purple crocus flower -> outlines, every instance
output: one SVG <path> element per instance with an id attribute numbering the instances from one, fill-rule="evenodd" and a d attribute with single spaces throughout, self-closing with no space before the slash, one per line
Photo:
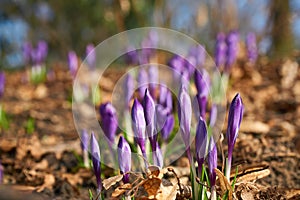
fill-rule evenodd
<path id="1" fill-rule="evenodd" d="M 137 79 L 138 83 L 138 90 L 140 98 L 143 99 L 144 97 L 145 91 L 147 87 L 148 89 L 148 75 L 145 69 L 141 68 L 139 71 Z"/>
<path id="2" fill-rule="evenodd" d="M 128 47 L 127 49 L 127 53 L 125 55 L 125 62 L 129 65 L 137 65 L 139 61 L 139 55 L 137 50 L 132 47 Z"/>
<path id="3" fill-rule="evenodd" d="M 177 55 L 175 55 L 168 61 L 168 65 L 173 71 L 173 79 L 174 83 L 178 84 L 179 81 L 181 81 L 181 74 L 184 69 L 184 64 L 185 64 L 184 60 L 181 56 Z"/>
<path id="4" fill-rule="evenodd" d="M 199 45 L 192 47 L 189 52 L 189 55 L 195 58 L 195 63 L 194 67 L 198 67 L 203 68 L 205 63 L 206 56 L 206 52 L 204 47 L 202 45 Z"/>
<path id="5" fill-rule="evenodd" d="M 215 59 L 216 65 L 219 69 L 222 66 L 224 66 L 226 61 L 226 55 L 227 49 L 226 38 L 225 34 L 221 32 L 217 35 L 217 39 L 215 47 Z"/>
<path id="6" fill-rule="evenodd" d="M 74 51 L 70 51 L 68 54 L 68 62 L 69 70 L 71 74 L 73 79 L 75 78 L 78 68 L 78 59 L 76 53 Z"/>
<path id="7" fill-rule="evenodd" d="M 257 44 L 256 37 L 255 33 L 252 32 L 248 33 L 248 34 L 246 38 L 246 43 L 248 58 L 251 63 L 255 63 L 257 59 L 258 55 Z"/>
<path id="8" fill-rule="evenodd" d="M 27 42 L 25 42 L 22 47 L 23 56 L 26 64 L 28 64 L 30 62 L 31 58 L 31 52 L 33 48 L 32 47 L 31 43 Z"/>
<path id="9" fill-rule="evenodd" d="M 48 47 L 46 42 L 44 41 L 39 41 L 36 48 L 31 50 L 31 60 L 34 66 L 39 65 L 40 65 L 44 62 L 48 52 Z"/>
<path id="10" fill-rule="evenodd" d="M 153 161 L 154 165 L 155 165 L 161 168 L 163 167 L 163 157 L 162 152 L 159 146 L 158 141 L 156 144 L 156 150 L 152 153 L 154 154 L 153 158 L 154 157 Z"/>
<path id="11" fill-rule="evenodd" d="M 164 141 L 167 141 L 174 127 L 175 119 L 174 121 L 174 116 L 172 114 L 168 114 L 164 124 L 162 127 L 161 131 L 161 135 Z"/>
<path id="12" fill-rule="evenodd" d="M 123 179 L 124 183 L 129 183 L 129 173 L 128 173 L 131 169 L 131 150 L 129 145 L 125 138 L 122 136 L 120 136 L 118 146 L 118 161 L 121 173 L 122 174 L 124 174 Z"/>
<path id="13" fill-rule="evenodd" d="M 167 96 L 168 89 L 167 88 L 165 85 L 161 84 L 159 88 L 160 88 L 159 93 L 158 103 L 162 105 L 165 105 L 166 100 Z"/>
<path id="14" fill-rule="evenodd" d="M 201 177 L 202 171 L 202 166 L 204 163 L 206 152 L 208 140 L 207 136 L 208 136 L 207 130 L 206 123 L 202 117 L 200 117 L 198 123 L 196 131 L 195 145 L 196 153 L 196 159 L 198 163 L 198 176 Z"/>
<path id="15" fill-rule="evenodd" d="M 229 72 L 231 67 L 234 63 L 236 61 L 238 50 L 239 35 L 237 31 L 231 31 L 228 35 L 226 39 L 227 45 L 227 58 L 225 66 L 225 69 L 227 73 Z"/>
<path id="16" fill-rule="evenodd" d="M 151 65 L 149 68 L 149 88 L 151 96 L 155 99 L 157 98 L 156 89 L 156 84 L 158 83 L 158 79 L 159 73 L 157 66 L 155 66 Z"/>
<path id="17" fill-rule="evenodd" d="M 228 120 L 228 124 L 226 136 L 227 136 L 228 150 L 228 161 L 226 165 L 226 176 L 228 179 L 229 181 L 230 175 L 231 166 L 232 158 L 232 154 L 233 150 L 236 140 L 242 119 L 243 115 L 244 108 L 242 100 L 238 92 L 234 98 L 231 103 L 229 111 Z"/>
<path id="18" fill-rule="evenodd" d="M 127 74 L 125 78 L 124 85 L 124 89 L 123 87 L 125 95 L 123 96 L 125 96 L 126 108 L 130 109 L 129 108 L 130 104 L 130 101 L 134 93 L 134 81 L 133 77 L 129 74 Z"/>
<path id="19" fill-rule="evenodd" d="M 200 94 L 197 94 L 194 99 L 193 104 L 193 106 L 195 113 L 196 118 L 199 119 L 199 117 L 203 117 L 201 118 L 206 119 L 206 113 L 207 97 L 205 96 L 200 96 Z"/>
<path id="20" fill-rule="evenodd" d="M 105 135 L 108 139 L 111 146 L 114 142 L 115 138 L 117 129 L 118 129 L 118 121 L 115 108 L 113 106 L 111 103 L 105 103 L 107 104 L 102 104 L 100 107 L 101 123 L 103 131 Z"/>
<path id="21" fill-rule="evenodd" d="M 217 105 L 215 104 L 213 104 L 211 108 L 210 115 L 210 121 L 209 126 L 212 127 L 214 126 L 217 120 L 217 113 L 218 109 L 217 111 Z"/>
<path id="22" fill-rule="evenodd" d="M 144 156 L 146 157 L 145 143 L 146 137 L 146 122 L 144 116 L 144 111 L 142 106 L 137 99 L 135 99 L 133 104 L 131 114 L 132 122 L 132 126 L 135 138 L 135 139 L 141 150 Z"/>
<path id="23" fill-rule="evenodd" d="M 157 104 L 155 110 L 156 111 L 155 116 L 156 131 L 158 132 L 162 130 L 163 126 L 164 126 L 167 119 L 167 117 L 170 113 L 169 109 L 164 107 L 163 105 L 159 104 Z"/>
<path id="24" fill-rule="evenodd" d="M 197 89 L 198 93 L 200 96 L 204 96 L 208 97 L 210 89 L 211 81 L 210 82 L 210 77 L 208 73 L 205 69 L 199 69 L 201 70 L 196 70 L 194 74 L 194 79 L 195 85 Z"/>
<path id="25" fill-rule="evenodd" d="M 186 88 L 182 86 L 179 93 L 178 108 L 178 116 L 180 125 L 180 129 L 181 135 L 184 141 L 185 145 L 187 149 L 187 154 L 190 161 L 191 161 L 190 149 L 189 144 L 190 146 L 190 133 L 192 114 L 192 109 L 191 100 L 189 95 L 186 90 Z"/>
<path id="26" fill-rule="evenodd" d="M 147 134 L 149 138 L 152 148 L 153 151 L 155 151 L 156 147 L 155 148 L 157 137 L 157 135 L 155 129 L 155 121 L 154 123 L 155 117 L 155 103 L 148 90 L 146 88 L 144 98 L 142 104 L 143 104 L 144 114 L 146 125 Z"/>
<path id="27" fill-rule="evenodd" d="M 210 138 L 208 153 L 208 159 L 209 177 L 210 183 L 212 196 L 211 199 L 216 199 L 215 196 L 216 190 L 215 192 L 216 175 L 215 168 L 217 168 L 217 150 L 216 145 L 212 136 Z"/>
<path id="28" fill-rule="evenodd" d="M 89 165 L 88 151 L 89 139 L 89 135 L 87 131 L 85 130 L 84 129 L 81 133 L 81 145 L 83 156 L 84 166 L 87 168 Z"/>
<path id="29" fill-rule="evenodd" d="M 0 98 L 3 97 L 4 92 L 5 88 L 5 83 L 6 79 L 5 81 L 5 76 L 4 72 L 0 72 Z"/>
<path id="30" fill-rule="evenodd" d="M 192 56 L 188 56 L 185 60 L 184 58 L 185 69 L 183 69 L 187 72 L 186 75 L 187 73 L 187 78 L 190 79 L 190 78 L 195 71 L 197 66 L 196 59 L 196 58 Z"/>
<path id="31" fill-rule="evenodd" d="M 88 44 L 86 48 L 86 57 L 87 55 L 86 59 L 88 60 L 86 60 L 88 65 L 90 68 L 91 69 L 95 69 L 96 67 L 96 52 L 95 48 L 93 44 Z"/>
<path id="32" fill-rule="evenodd" d="M 46 59 L 48 52 L 48 44 L 46 43 L 47 42 L 42 40 L 38 42 L 37 47 L 37 48 L 40 53 L 40 62 L 44 62 L 45 58 Z"/>
<path id="33" fill-rule="evenodd" d="M 91 149 L 91 158 L 92 160 L 94 173 L 96 178 L 97 186 L 97 194 L 99 194 L 100 193 L 102 189 L 101 172 L 101 158 L 99 145 L 97 139 L 96 139 L 94 134 L 92 131 L 90 143 Z"/>

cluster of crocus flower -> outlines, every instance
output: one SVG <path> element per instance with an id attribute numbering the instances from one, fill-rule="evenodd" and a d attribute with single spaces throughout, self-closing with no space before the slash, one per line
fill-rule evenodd
<path id="1" fill-rule="evenodd" d="M 255 63 L 257 59 L 258 55 L 258 53 L 256 37 L 255 33 L 251 32 L 247 34 L 246 41 L 247 52 L 248 58 L 251 63 Z"/>
<path id="2" fill-rule="evenodd" d="M 23 46 L 23 55 L 25 63 L 31 65 L 30 80 L 35 83 L 39 83 L 43 81 L 46 77 L 46 73 L 45 60 L 48 54 L 48 44 L 43 40 L 39 40 L 37 44 L 36 48 L 33 48 L 32 44 L 28 42 L 24 43 Z"/>
<path id="3" fill-rule="evenodd" d="M 235 63 L 237 56 L 238 51 L 239 33 L 236 31 L 231 31 L 226 35 L 222 32 L 218 34 L 215 47 L 215 61 L 218 68 L 224 67 L 224 71 L 228 73 L 229 73 L 231 66 Z"/>

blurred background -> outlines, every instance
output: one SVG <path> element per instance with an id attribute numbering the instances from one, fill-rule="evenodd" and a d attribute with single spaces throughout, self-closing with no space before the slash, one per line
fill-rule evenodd
<path id="1" fill-rule="evenodd" d="M 80 55 L 84 55 L 85 49 L 88 43 L 98 44 L 102 41 L 115 34 L 129 29 L 146 26 L 156 26 L 169 28 L 183 32 L 205 45 L 209 53 L 213 52 L 216 35 L 221 31 L 225 33 L 236 28 L 239 32 L 242 40 L 249 31 L 257 33 L 258 45 L 260 54 L 266 54 L 273 58 L 278 59 L 292 55 L 300 45 L 300 0 L 163 0 L 149 0 L 145 1 L 137 0 L 55 0 L 48 1 L 42 0 L 0 0 L 0 68 L 15 69 L 25 66 L 22 51 L 23 42 L 29 41 L 35 44 L 40 40 L 46 40 L 49 46 L 49 54 L 48 59 L 52 62 L 66 60 L 67 53 L 71 48 Z"/>

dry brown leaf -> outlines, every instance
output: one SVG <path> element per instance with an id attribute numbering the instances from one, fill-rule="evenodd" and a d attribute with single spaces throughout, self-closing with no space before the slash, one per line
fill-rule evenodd
<path id="1" fill-rule="evenodd" d="M 75 174 L 66 173 L 62 174 L 62 178 L 64 179 L 68 179 L 67 180 L 71 185 L 76 186 L 79 184 L 82 184 L 83 183 L 83 179 L 81 178 L 80 174 L 76 173 L 76 174 Z"/>
<path id="2" fill-rule="evenodd" d="M 17 140 L 14 138 L 10 139 L 1 139 L 0 142 L 0 149 L 5 152 L 11 151 L 12 149 L 16 148 L 17 144 Z"/>
<path id="3" fill-rule="evenodd" d="M 231 200 L 232 200 L 233 190 L 231 186 L 231 185 L 227 179 L 219 169 L 215 168 L 215 171 L 218 177 L 220 182 L 221 192 L 221 196 L 223 196 L 228 190 L 228 199 Z"/>
<path id="4" fill-rule="evenodd" d="M 248 192 L 243 190 L 241 193 L 241 196 L 242 200 L 254 200 L 254 194 L 252 192 Z"/>
<path id="5" fill-rule="evenodd" d="M 244 170 L 240 173 L 239 172 L 236 181 L 237 182 L 249 182 L 263 178 L 269 175 L 270 173 L 270 169 L 269 171 L 268 166 L 264 165 L 258 165 L 256 166 L 250 167 Z"/>
<path id="6" fill-rule="evenodd" d="M 55 183 L 55 179 L 54 175 L 50 174 L 45 174 L 44 180 L 44 184 L 38 187 L 37 188 L 37 192 L 41 192 L 42 191 L 46 188 L 50 189 L 51 191 L 53 187 L 53 186 Z"/>
<path id="7" fill-rule="evenodd" d="M 129 183 L 127 183 L 125 184 L 120 186 L 116 188 L 112 194 L 113 199 L 114 198 L 118 197 L 123 194 L 127 191 L 129 191 L 132 187 L 133 186 Z"/>
<path id="8" fill-rule="evenodd" d="M 145 181 L 142 185 L 146 191 L 148 193 L 149 197 L 153 195 L 154 196 L 156 196 L 161 184 L 162 180 L 159 178 L 154 177 L 146 180 Z"/>
<path id="9" fill-rule="evenodd" d="M 241 124 L 240 130 L 241 132 L 260 133 L 265 134 L 269 132 L 270 130 L 270 129 L 269 125 L 259 121 L 248 121 L 250 120 L 246 121 L 244 120 Z"/>
<path id="10" fill-rule="evenodd" d="M 174 200 L 176 199 L 177 191 L 177 187 L 179 187 L 175 184 L 176 185 L 168 186 L 161 186 L 160 192 L 156 195 L 156 199 L 159 200 Z"/>
<path id="11" fill-rule="evenodd" d="M 122 180 L 123 176 L 124 175 L 117 175 L 106 179 L 104 179 L 102 183 L 103 183 L 103 187 L 107 190 L 111 187 L 115 185 L 117 183 Z"/>

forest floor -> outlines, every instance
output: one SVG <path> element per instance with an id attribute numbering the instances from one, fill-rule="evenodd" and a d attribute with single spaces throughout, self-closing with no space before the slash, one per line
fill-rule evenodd
<path id="1" fill-rule="evenodd" d="M 72 80 L 66 67 L 59 65 L 54 67 L 54 78 L 42 84 L 34 85 L 27 83 L 24 79 L 25 71 L 7 72 L 5 93 L 2 98 L 1 103 L 9 118 L 10 126 L 8 130 L 1 130 L 0 139 L 0 159 L 4 169 L 4 182 L 0 189 L 0 199 L 26 199 L 26 195 L 32 195 L 38 199 L 89 199 L 89 189 L 94 190 L 96 186 L 96 181 L 91 169 L 86 169 L 80 166 L 79 158 L 81 154 L 80 140 L 74 126 L 71 101 L 72 89 Z M 300 77 L 300 70 L 297 63 L 289 61 L 283 61 L 275 63 L 270 63 L 266 60 L 261 59 L 260 64 L 252 66 L 240 62 L 232 71 L 227 97 L 228 103 L 238 91 L 242 96 L 245 107 L 245 112 L 240 131 L 234 151 L 233 158 L 233 165 L 241 167 L 234 195 L 239 199 L 300 199 Z M 100 88 L 104 91 L 102 95 L 109 94 L 111 82 L 122 74 L 120 70 L 112 71 L 105 76 L 109 83 L 100 83 Z M 173 167 L 179 169 L 185 168 L 179 160 Z M 32 133 L 28 133 L 29 123 L 34 123 L 34 129 Z M 105 176 L 109 177 L 111 172 L 107 169 Z M 28 196 L 28 199 L 35 199 L 31 196 Z"/>

